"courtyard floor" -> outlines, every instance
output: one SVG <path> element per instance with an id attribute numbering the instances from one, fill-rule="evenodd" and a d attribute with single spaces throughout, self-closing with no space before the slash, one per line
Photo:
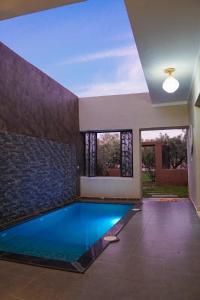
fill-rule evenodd
<path id="1" fill-rule="evenodd" d="M 111 299 L 128 300 L 200 300 L 200 221 L 190 201 L 186 199 L 175 199 L 159 201 L 159 199 L 152 199 L 144 199 L 142 211 L 137 213 L 129 222 L 119 235 L 120 241 L 110 245 L 105 250 L 88 270 L 83 274 L 70 273 L 65 271 L 53 270 L 3 261 L 0 261 L 0 300 L 96 300 L 100 299 L 107 300 Z"/>

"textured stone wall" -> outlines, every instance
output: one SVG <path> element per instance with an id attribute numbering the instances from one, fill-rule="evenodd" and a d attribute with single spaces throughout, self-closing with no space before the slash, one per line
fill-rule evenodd
<path id="1" fill-rule="evenodd" d="M 76 176 L 76 154 L 74 145 L 65 144 L 61 144 L 45 139 L 41 139 L 13 134 L 0 133 L 0 214 L 0 218 L 4 223 L 23 216 L 32 214 L 34 212 L 54 207 L 63 204 L 64 200 L 72 198 L 76 193 L 76 183 L 74 179 Z"/>
<path id="2" fill-rule="evenodd" d="M 78 98 L 72 93 L 45 74 L 24 60 L 0 42 L 0 225 L 45 209 L 52 208 L 62 204 L 64 200 L 77 196 L 79 193 L 79 175 L 76 167 L 82 161 L 78 155 L 80 146 L 78 106 Z"/>

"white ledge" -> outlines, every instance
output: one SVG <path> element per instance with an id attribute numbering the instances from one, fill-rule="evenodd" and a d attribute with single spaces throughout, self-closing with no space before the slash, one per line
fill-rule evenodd
<path id="1" fill-rule="evenodd" d="M 125 181 L 129 180 L 132 181 L 133 179 L 133 177 L 120 177 L 114 176 L 116 177 L 106 176 L 99 176 L 91 177 L 85 176 L 81 176 L 81 179 L 90 180 L 117 180 L 115 181 L 119 180 L 117 181 L 122 180 L 122 181 L 127 180 Z"/>

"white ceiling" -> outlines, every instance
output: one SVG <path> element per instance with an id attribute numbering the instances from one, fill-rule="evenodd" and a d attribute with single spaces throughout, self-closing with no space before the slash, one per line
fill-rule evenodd
<path id="1" fill-rule="evenodd" d="M 200 0 L 151 0 L 125 0 L 129 16 L 141 61 L 153 104 L 160 104 L 170 102 L 187 101 L 191 85 L 191 81 L 195 63 L 200 47 Z M 163 71 L 167 67 L 176 67 L 175 77 L 180 81 L 180 88 L 173 94 L 168 94 L 162 90 L 162 83 L 166 76 Z"/>
<path id="2" fill-rule="evenodd" d="M 33 0 L 1 0 L 0 3 L 0 20 L 3 19 L 11 18 L 17 16 L 30 13 L 47 9 L 67 4 L 84 1 L 84 0 Z"/>

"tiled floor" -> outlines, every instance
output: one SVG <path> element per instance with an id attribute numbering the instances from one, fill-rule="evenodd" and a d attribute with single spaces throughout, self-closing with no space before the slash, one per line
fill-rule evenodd
<path id="1" fill-rule="evenodd" d="M 195 212 L 189 200 L 171 201 L 171 202 L 144 200 L 143 211 L 136 214 L 129 222 L 119 235 L 120 242 L 110 245 L 100 256 L 84 275 L 79 274 L 47 269 L 0 261 L 0 300 L 81 300 L 99 300 L 97 299 L 106 300 L 112 299 L 127 300 L 200 300 L 200 221 Z"/>

